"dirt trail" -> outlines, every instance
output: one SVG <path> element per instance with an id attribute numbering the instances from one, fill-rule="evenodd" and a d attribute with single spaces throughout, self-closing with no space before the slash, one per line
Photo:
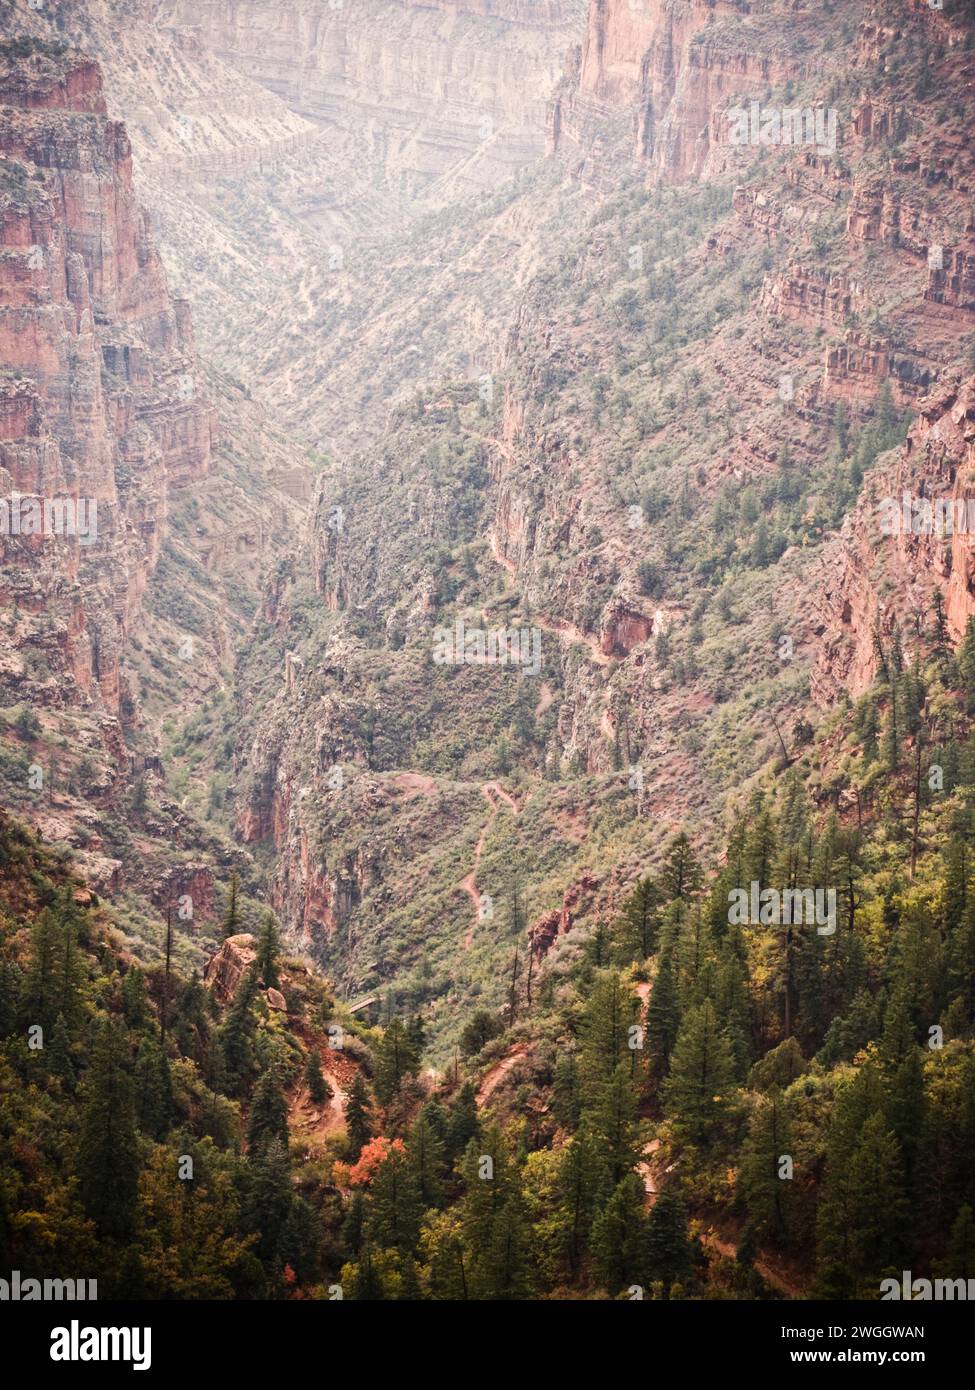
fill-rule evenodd
<path id="1" fill-rule="evenodd" d="M 519 812 L 519 808 L 514 798 L 502 788 L 497 781 L 482 784 L 481 790 L 494 810 L 498 809 L 493 799 L 495 795 L 508 804 L 513 813 L 517 816 Z"/>
<path id="2" fill-rule="evenodd" d="M 803 1290 L 770 1265 L 766 1259 L 756 1257 L 753 1262 L 756 1270 L 769 1285 L 790 1299 L 799 1299 L 803 1297 Z M 702 1237 L 704 1245 L 729 1258 L 735 1259 L 739 1248 L 735 1243 L 720 1236 L 712 1226 Z"/>
<path id="3" fill-rule="evenodd" d="M 658 1194 L 658 1172 L 652 1162 L 652 1157 L 660 1147 L 660 1139 L 654 1138 L 645 1144 L 642 1151 L 643 1157 L 637 1165 L 637 1171 L 641 1176 L 648 1201 L 648 1207 L 652 1206 Z"/>
<path id="4" fill-rule="evenodd" d="M 533 614 L 532 623 L 544 631 L 548 631 L 573 644 L 585 645 L 588 649 L 591 658 L 597 665 L 606 666 L 613 659 L 601 650 L 598 637 L 590 633 L 585 633 L 573 624 L 559 620 L 548 620 Z"/>
<path id="5" fill-rule="evenodd" d="M 502 802 L 508 806 L 516 817 L 519 813 L 519 808 L 514 798 L 502 788 L 497 781 L 481 784 L 480 790 L 491 809 L 489 816 L 481 830 L 475 848 L 472 869 L 457 886 L 468 894 L 474 911 L 474 921 L 465 934 L 463 944 L 465 950 L 469 950 L 472 946 L 474 930 L 480 921 L 480 896 L 476 883 L 477 871 L 484 846 Z"/>
<path id="6" fill-rule="evenodd" d="M 491 1066 L 483 1079 L 476 1098 L 478 1106 L 483 1106 L 495 1091 L 502 1080 L 512 1069 L 520 1058 L 528 1052 L 528 1044 L 520 1043 L 515 1045 L 507 1056 Z"/>
<path id="7" fill-rule="evenodd" d="M 306 1084 L 303 1080 L 289 1099 L 289 1124 L 296 1136 L 310 1143 L 323 1143 L 328 1136 L 344 1129 L 348 1086 L 356 1068 L 349 1060 L 328 1046 L 319 1046 L 318 1049 L 324 1075 L 333 1094 L 322 1105 L 312 1101 Z M 308 1042 L 306 1030 L 296 1029 L 304 1041 Z"/>
<path id="8" fill-rule="evenodd" d="M 436 780 L 428 774 L 405 771 L 395 774 L 393 779 L 397 787 L 404 791 L 429 797 L 435 794 L 437 790 Z"/>
<path id="9" fill-rule="evenodd" d="M 497 538 L 492 531 L 490 542 L 490 547 L 492 556 L 509 574 L 516 575 L 516 567 L 515 562 L 502 554 L 498 546 Z"/>

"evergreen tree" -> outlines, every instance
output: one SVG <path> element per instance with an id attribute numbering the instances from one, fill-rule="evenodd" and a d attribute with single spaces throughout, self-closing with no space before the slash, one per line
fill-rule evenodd
<path id="1" fill-rule="evenodd" d="M 171 1126 L 173 1107 L 172 1083 L 169 1063 L 158 1042 L 154 1037 L 147 1035 L 140 1042 L 135 1067 L 135 1088 L 136 1110 L 139 1127 L 149 1137 L 158 1140 L 163 1139 Z"/>
<path id="2" fill-rule="evenodd" d="M 265 1268 L 278 1270 L 281 1247 L 290 1212 L 293 1195 L 287 1150 L 279 1138 L 273 1138 L 251 1150 L 245 1177 L 245 1195 L 242 1212 L 243 1229 L 257 1237 L 254 1249 Z"/>
<path id="3" fill-rule="evenodd" d="M 228 892 L 228 900 L 222 926 L 222 935 L 225 939 L 240 933 L 241 929 L 241 923 L 238 900 L 239 890 L 239 883 L 238 876 L 235 871 L 231 876 Z"/>
<path id="4" fill-rule="evenodd" d="M 100 1028 L 96 1039 L 80 1122 L 76 1167 L 80 1193 L 85 1209 L 103 1234 L 122 1239 L 129 1233 L 136 1200 L 140 1167 L 140 1156 L 129 1080 L 126 1070 L 128 1049 L 124 1032 L 119 1026 L 107 1021 Z"/>
<path id="5" fill-rule="evenodd" d="M 399 1091 L 403 1078 L 407 1073 L 416 1071 L 419 1061 L 401 1019 L 394 1017 L 385 1028 L 379 1048 L 374 1082 L 376 1096 L 382 1106 L 389 1106 Z"/>
<path id="6" fill-rule="evenodd" d="M 320 1054 L 318 1048 L 313 1045 L 309 1048 L 305 1070 L 305 1078 L 311 1101 L 318 1106 L 330 1099 L 332 1091 L 323 1073 Z"/>
<path id="7" fill-rule="evenodd" d="M 898 1066 L 891 1080 L 886 1116 L 891 1130 L 897 1139 L 903 1162 L 905 1191 L 913 1197 L 919 1196 L 921 1142 L 925 1127 L 926 1112 L 923 1063 L 920 1049 L 912 1045 Z"/>
<path id="8" fill-rule="evenodd" d="M 672 946 L 665 946 L 661 952 L 658 970 L 651 992 L 647 1012 L 646 1041 L 649 1057 L 650 1076 L 655 1088 L 659 1086 L 669 1071 L 671 1055 L 679 1033 L 681 1014 L 674 968 L 674 952 Z"/>
<path id="9" fill-rule="evenodd" d="M 357 1070 L 348 1090 L 346 1102 L 345 1117 L 350 1158 L 353 1163 L 357 1160 L 363 1147 L 373 1135 L 369 1093 L 361 1073 Z"/>
<path id="10" fill-rule="evenodd" d="M 273 1067 L 262 1074 L 254 1090 L 247 1132 L 248 1144 L 251 1151 L 256 1151 L 274 1141 L 281 1143 L 286 1153 L 289 1137 L 287 1114 L 287 1103 L 276 1071 Z"/>
<path id="11" fill-rule="evenodd" d="M 975 615 L 968 618 L 964 635 L 958 650 L 956 660 L 967 714 L 975 714 Z"/>
<path id="12" fill-rule="evenodd" d="M 699 890 L 703 881 L 702 870 L 693 853 L 689 838 L 685 832 L 681 831 L 670 844 L 660 876 L 660 887 L 665 903 L 677 900 L 687 900 Z"/>
<path id="13" fill-rule="evenodd" d="M 265 988 L 277 988 L 280 982 L 277 965 L 280 952 L 279 939 L 274 913 L 268 912 L 265 917 L 256 960 L 256 966 Z"/>
<path id="14" fill-rule="evenodd" d="M 446 1137 L 446 1152 L 449 1160 L 453 1161 L 466 1151 L 469 1141 L 478 1134 L 480 1126 L 475 1093 L 472 1085 L 467 1081 L 460 1089 L 451 1111 Z"/>
<path id="15" fill-rule="evenodd" d="M 646 1272 L 651 1282 L 661 1282 L 667 1290 L 676 1283 L 684 1283 L 690 1274 L 693 1249 L 689 1236 L 686 1208 L 681 1196 L 665 1189 L 657 1197 L 650 1213 L 646 1238 Z"/>
<path id="16" fill-rule="evenodd" d="M 63 1015 L 59 1014 L 55 1022 L 48 1054 L 48 1062 L 52 1075 L 56 1076 L 69 1093 L 75 1091 L 76 1081 L 76 1074 L 71 1055 L 70 1039 Z"/>
<path id="17" fill-rule="evenodd" d="M 614 1295 L 627 1287 L 644 1284 L 646 1280 L 646 1218 L 644 1212 L 644 1192 L 642 1183 L 638 1176 L 631 1173 L 620 1180 L 602 1211 L 595 1218 L 592 1229 L 592 1252 L 594 1271 L 602 1287 Z"/>
<path id="18" fill-rule="evenodd" d="M 29 1024 L 40 1024 L 47 1033 L 55 1020 L 60 995 L 61 934 L 56 916 L 51 909 L 45 908 L 38 914 L 31 931 L 30 955 L 22 998 L 25 1020 Z"/>
<path id="19" fill-rule="evenodd" d="M 559 1168 L 557 1185 L 564 1237 L 566 1267 L 570 1278 L 576 1278 L 586 1254 L 598 1196 L 602 1188 L 605 1175 L 605 1163 L 601 1160 L 598 1143 L 589 1126 L 583 1126 L 563 1150 Z"/>
<path id="20" fill-rule="evenodd" d="M 402 1141 L 396 1140 L 390 1146 L 385 1156 L 372 1175 L 367 1202 L 366 1239 L 377 1248 L 413 1251 L 417 1246 L 422 1205 L 420 1184 L 416 1168 L 407 1153 Z"/>
<path id="21" fill-rule="evenodd" d="M 253 1006 L 258 990 L 256 970 L 252 966 L 240 981 L 220 1033 L 220 1043 L 223 1065 L 227 1079 L 237 1094 L 240 1094 L 255 1064 L 253 1043 L 256 1024 L 253 1012 Z"/>
<path id="22" fill-rule="evenodd" d="M 572 1131 L 577 1128 L 581 1112 L 581 1088 L 578 1064 L 574 1054 L 563 1052 L 557 1056 L 552 1081 L 552 1112 L 558 1124 L 564 1129 Z"/>
<path id="23" fill-rule="evenodd" d="M 727 1114 L 734 1085 L 734 1061 L 727 1037 L 720 1027 L 712 1003 L 707 999 L 703 1004 L 690 1010 L 683 1020 L 673 1052 L 669 1074 L 663 1088 L 665 1112 L 673 1122 L 675 1130 L 695 1144 L 704 1144 L 713 1136 Z"/>
<path id="24" fill-rule="evenodd" d="M 623 906 L 622 919 L 617 931 L 620 957 L 624 962 L 644 960 L 655 952 L 659 930 L 659 918 L 658 911 L 659 895 L 655 884 L 651 877 L 647 876 L 639 880 Z"/>
<path id="25" fill-rule="evenodd" d="M 787 1167 L 783 1170 L 783 1160 L 792 1158 L 793 1144 L 790 1110 L 779 1089 L 772 1089 L 756 1108 L 751 1118 L 748 1136 L 742 1151 L 738 1182 L 748 1209 L 750 1230 L 758 1240 L 772 1240 L 779 1243 L 786 1242 L 791 1232 L 791 1213 L 793 1178 Z"/>
<path id="26" fill-rule="evenodd" d="M 425 1113 L 421 1110 L 409 1131 L 407 1150 L 414 1175 L 420 1202 L 424 1208 L 439 1207 L 444 1199 L 444 1144 Z"/>
<path id="27" fill-rule="evenodd" d="M 122 1002 L 124 1015 L 128 1025 L 135 1030 L 141 1029 L 149 1018 L 149 1005 L 144 972 L 137 966 L 131 965 L 125 975 L 122 984 Z"/>

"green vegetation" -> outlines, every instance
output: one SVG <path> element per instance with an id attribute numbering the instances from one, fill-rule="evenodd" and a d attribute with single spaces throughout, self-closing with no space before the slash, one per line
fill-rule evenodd
<path id="1" fill-rule="evenodd" d="M 955 659 L 945 645 L 939 607 L 910 667 L 895 637 L 878 637 L 881 679 L 823 738 L 843 737 L 826 813 L 808 800 L 800 762 L 757 787 L 730 823 L 724 856 L 707 873 L 686 834 L 674 836 L 656 872 L 640 875 L 615 921 L 592 926 L 580 953 L 513 972 L 504 1004 L 469 1016 L 459 1057 L 442 1078 L 424 1077 L 425 1029 L 417 1013 L 366 1030 L 346 1017 L 342 1080 L 345 1128 L 315 1145 L 302 1130 L 301 1093 L 321 1107 L 335 1091 L 323 1025 L 336 1014 L 321 984 L 280 953 L 273 916 L 256 939 L 256 960 L 224 1007 L 191 976 L 140 968 L 116 955 L 103 908 L 80 905 L 64 865 L 8 817 L 0 824 L 3 1120 L 0 1136 L 3 1257 L 25 1271 L 91 1267 L 111 1292 L 155 1296 L 283 1296 L 296 1287 L 321 1298 L 336 1283 L 348 1299 L 509 1299 L 581 1293 L 622 1298 L 637 1283 L 653 1298 L 820 1296 L 877 1298 L 880 1279 L 905 1267 L 948 1274 L 969 1243 L 974 1192 L 968 1155 L 975 1137 L 975 880 L 967 849 L 975 814 L 975 747 L 970 729 L 975 622 Z M 809 889 L 834 903 L 833 913 L 784 923 L 735 915 L 735 896 Z M 268 1008 L 263 992 L 272 984 L 289 998 L 287 1018 Z M 488 1078 L 480 1105 L 471 1082 Z"/>

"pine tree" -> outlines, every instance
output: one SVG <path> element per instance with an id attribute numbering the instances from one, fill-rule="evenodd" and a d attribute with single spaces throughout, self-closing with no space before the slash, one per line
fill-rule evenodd
<path id="1" fill-rule="evenodd" d="M 479 1132 L 480 1126 L 475 1091 L 470 1082 L 466 1082 L 461 1088 L 452 1107 L 446 1135 L 446 1151 L 448 1160 L 452 1162 L 465 1152 L 469 1143 Z"/>
<path id="2" fill-rule="evenodd" d="M 69 1093 L 75 1091 L 76 1081 L 76 1074 L 70 1051 L 70 1039 L 63 1015 L 59 1014 L 55 1022 L 48 1057 L 48 1062 L 52 1075 L 58 1078 Z"/>
<path id="3" fill-rule="evenodd" d="M 256 961 L 257 970 L 265 988 L 277 988 L 279 984 L 279 977 L 277 965 L 280 952 L 278 931 L 273 913 L 268 912 L 265 918 Z"/>
<path id="4" fill-rule="evenodd" d="M 638 881 L 633 891 L 624 903 L 622 919 L 617 931 L 621 960 L 626 961 L 642 961 L 655 952 L 659 928 L 658 904 L 659 897 L 656 885 L 651 877 L 647 876 Z"/>
<path id="5" fill-rule="evenodd" d="M 657 1197 L 650 1213 L 646 1238 L 646 1272 L 651 1282 L 661 1282 L 667 1290 L 676 1283 L 686 1281 L 691 1269 L 693 1248 L 689 1237 L 687 1212 L 682 1197 L 669 1190 L 664 1190 Z"/>
<path id="6" fill-rule="evenodd" d="M 424 1208 L 439 1207 L 444 1199 L 444 1145 L 425 1113 L 421 1111 L 410 1128 L 407 1144 L 407 1151 L 416 1181 L 419 1198 Z"/>
<path id="7" fill-rule="evenodd" d="M 674 951 L 672 945 L 662 948 L 658 970 L 651 992 L 647 1011 L 646 1036 L 651 1079 L 655 1087 L 659 1086 L 668 1073 L 672 1051 L 679 1033 L 681 1013 L 674 967 Z"/>
<path id="8" fill-rule="evenodd" d="M 685 900 L 692 896 L 699 890 L 703 880 L 702 870 L 693 853 L 689 838 L 685 832 L 680 831 L 668 848 L 663 868 L 660 875 L 660 886 L 664 901 Z"/>
<path id="9" fill-rule="evenodd" d="M 851 1297 L 879 1274 L 895 1255 L 904 1217 L 903 1174 L 896 1138 L 887 1128 L 884 1116 L 885 1090 L 879 1066 L 871 1064 L 862 1067 L 836 1102 L 827 1146 L 826 1167 L 817 1210 L 817 1251 L 820 1291 L 831 1295 Z"/>
<path id="10" fill-rule="evenodd" d="M 122 984 L 122 1003 L 124 1015 L 127 1023 L 130 1027 L 137 1030 L 143 1027 L 149 1016 L 149 1009 L 144 972 L 137 966 L 131 965 L 125 975 Z"/>
<path id="11" fill-rule="evenodd" d="M 594 1085 L 591 1096 L 587 1093 L 583 1118 L 590 1125 L 614 1185 L 619 1182 L 635 1165 L 637 1158 L 637 1093 L 629 1064 L 622 1060 L 609 1078 Z"/>
<path id="12" fill-rule="evenodd" d="M 557 1057 L 553 1074 L 551 1103 L 553 1115 L 560 1126 L 569 1131 L 575 1130 L 578 1125 L 581 1111 L 581 1089 L 578 1064 L 574 1055 L 570 1053 L 562 1052 Z"/>
<path id="13" fill-rule="evenodd" d="M 591 1242 L 594 1271 L 602 1287 L 614 1295 L 624 1288 L 646 1283 L 646 1218 L 644 1212 L 644 1192 L 642 1183 L 638 1176 L 631 1173 L 622 1178 L 615 1188 L 609 1200 L 593 1221 Z"/>
<path id="14" fill-rule="evenodd" d="M 513 1300 L 529 1296 L 530 1292 L 526 1228 L 527 1224 L 520 1194 L 515 1190 L 497 1213 L 492 1223 L 487 1260 L 480 1262 L 481 1287 L 487 1297 L 499 1300 Z"/>
<path id="15" fill-rule="evenodd" d="M 242 1223 L 244 1230 L 257 1236 L 255 1252 L 266 1268 L 279 1268 L 279 1254 L 290 1211 L 293 1195 L 287 1150 L 280 1139 L 272 1138 L 269 1142 L 260 1145 L 250 1153 L 245 1178 L 245 1194 L 242 1211 Z"/>
<path id="16" fill-rule="evenodd" d="M 171 1074 L 168 1059 L 153 1036 L 145 1036 L 140 1043 L 135 1066 L 135 1093 L 138 1124 L 143 1133 L 156 1140 L 163 1140 L 172 1123 L 173 1101 Z"/>
<path id="17" fill-rule="evenodd" d="M 238 901 L 239 887 L 238 875 L 234 872 L 231 876 L 228 892 L 228 900 L 222 926 L 222 935 L 225 939 L 240 933 L 241 925 Z"/>
<path id="18" fill-rule="evenodd" d="M 136 1201 L 140 1166 L 140 1156 L 129 1080 L 126 1071 L 128 1049 L 125 1034 L 117 1025 L 107 1022 L 101 1026 L 95 1044 L 80 1123 L 76 1167 L 81 1197 L 86 1211 L 105 1235 L 124 1239 L 129 1231 Z"/>
<path id="19" fill-rule="evenodd" d="M 418 1174 L 400 1139 L 390 1145 L 385 1156 L 372 1175 L 367 1202 L 366 1239 L 377 1248 L 414 1251 L 417 1246 L 422 1205 Z"/>
<path id="20" fill-rule="evenodd" d="M 889 1266 L 899 1268 L 906 1249 L 905 1241 L 909 1207 L 904 1187 L 903 1158 L 895 1135 L 887 1128 L 883 1114 L 878 1111 L 864 1126 L 854 1159 L 855 1189 L 854 1246 L 854 1268 L 872 1285 Z"/>
<path id="21" fill-rule="evenodd" d="M 31 931 L 30 956 L 22 998 L 25 1020 L 28 1024 L 40 1024 L 46 1032 L 54 1023 L 60 993 L 61 933 L 57 919 L 52 909 L 46 908 L 36 918 Z"/>
<path id="22" fill-rule="evenodd" d="M 905 1189 L 912 1198 L 921 1194 L 916 1190 L 921 1176 L 920 1169 L 921 1142 L 925 1127 L 926 1112 L 923 1059 L 920 1049 L 911 1044 L 891 1079 L 889 1099 L 886 1112 L 887 1121 L 898 1142 L 903 1161 Z"/>
<path id="23" fill-rule="evenodd" d="M 254 1066 L 254 1050 L 253 1043 L 256 1025 L 252 1007 L 258 990 L 256 969 L 252 966 L 240 981 L 220 1033 L 220 1045 L 223 1066 L 229 1083 L 233 1086 L 235 1093 L 240 1094 Z"/>
<path id="24" fill-rule="evenodd" d="M 311 1101 L 318 1106 L 330 1099 L 332 1091 L 323 1073 L 320 1054 L 317 1047 L 313 1045 L 309 1049 L 305 1070 L 305 1078 Z"/>
<path id="25" fill-rule="evenodd" d="M 369 1094 L 361 1072 L 357 1071 L 350 1085 L 346 1100 L 345 1117 L 350 1159 L 353 1163 L 357 1160 L 363 1147 L 373 1135 Z"/>
<path id="26" fill-rule="evenodd" d="M 638 1002 L 632 990 L 617 971 L 610 971 L 598 976 L 591 991 L 583 1027 L 582 1072 L 584 1087 L 596 1086 L 610 1077 L 621 1062 L 630 1062 L 633 1054 L 631 1029 L 636 1022 Z"/>
<path id="27" fill-rule="evenodd" d="M 596 1208 L 597 1199 L 605 1177 L 605 1165 L 600 1156 L 597 1141 L 589 1126 L 583 1126 L 563 1150 L 558 1175 L 559 1204 L 563 1219 L 566 1265 L 570 1278 L 576 1278 L 588 1248 L 590 1232 Z"/>
<path id="28" fill-rule="evenodd" d="M 272 1068 L 264 1072 L 255 1087 L 249 1119 L 247 1136 L 249 1148 L 254 1152 L 276 1140 L 287 1150 L 289 1136 L 287 1114 L 287 1103 L 276 1070 Z"/>
<path id="29" fill-rule="evenodd" d="M 682 1022 L 671 1060 L 670 1071 L 663 1088 L 665 1112 L 672 1120 L 675 1130 L 696 1144 L 706 1143 L 714 1134 L 728 1111 L 734 1084 L 734 1063 L 727 1037 L 720 1027 L 712 1003 L 707 1000 L 689 1011 Z"/>
<path id="30" fill-rule="evenodd" d="M 975 614 L 968 618 L 964 635 L 956 657 L 961 686 L 965 701 L 966 713 L 975 715 Z"/>
<path id="31" fill-rule="evenodd" d="M 66 1027 L 71 1030 L 77 1026 L 81 1011 L 81 985 L 83 974 L 77 946 L 77 930 L 74 908 L 66 894 L 60 925 L 59 955 L 56 1005 L 57 1013 L 64 1019 Z"/>
<path id="32" fill-rule="evenodd" d="M 751 1118 L 748 1136 L 742 1151 L 738 1182 L 748 1209 L 750 1229 L 758 1240 L 770 1239 L 780 1244 L 790 1236 L 793 1181 L 791 1173 L 783 1177 L 783 1158 L 792 1157 L 793 1145 L 790 1110 L 779 1089 L 772 1089 L 758 1104 Z"/>
<path id="33" fill-rule="evenodd" d="M 384 1031 L 382 1040 L 379 1045 L 374 1084 L 377 1098 L 381 1105 L 388 1107 L 398 1093 L 404 1077 L 407 1073 L 416 1071 L 419 1061 L 401 1019 L 393 1017 Z"/>

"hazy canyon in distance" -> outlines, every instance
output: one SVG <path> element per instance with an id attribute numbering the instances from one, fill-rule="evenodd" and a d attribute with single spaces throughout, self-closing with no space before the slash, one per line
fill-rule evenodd
<path id="1" fill-rule="evenodd" d="M 350 1297 L 613 1297 L 634 1283 L 660 1297 L 874 1297 L 888 1268 L 948 1276 L 975 1239 L 964 1136 L 975 1126 L 975 887 L 968 853 L 975 802 L 975 575 L 968 521 L 975 492 L 975 16 L 969 0 L 425 0 L 0 0 L 0 826 L 10 883 L 0 907 L 10 1000 L 0 1035 L 17 1039 L 36 1014 L 63 1059 L 39 1086 L 66 1133 L 114 1064 L 134 1082 L 132 1159 L 130 1224 L 106 1217 L 91 1149 L 60 1136 L 31 1175 L 10 1132 L 0 1146 L 6 1210 L 54 1198 L 129 1251 L 146 1297 L 272 1297 L 342 1284 Z M 166 1156 L 183 1133 L 228 1157 L 201 1159 L 226 1255 L 178 1279 L 147 1213 L 168 1202 Z M 478 1211 L 465 1165 L 489 1133 L 507 1195 L 490 1217 Z M 274 1179 L 285 1192 L 279 1230 L 255 1204 Z M 388 1188 L 403 1163 L 409 1207 L 391 1224 Z M 788 893 L 816 907 L 797 922 L 775 915 Z M 65 495 L 87 527 L 54 524 Z"/>

